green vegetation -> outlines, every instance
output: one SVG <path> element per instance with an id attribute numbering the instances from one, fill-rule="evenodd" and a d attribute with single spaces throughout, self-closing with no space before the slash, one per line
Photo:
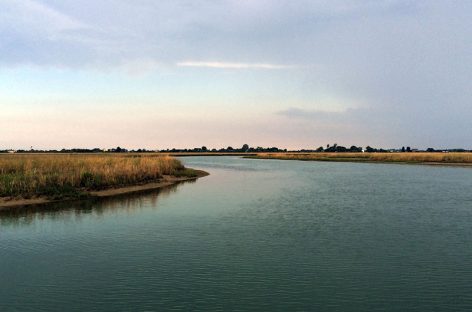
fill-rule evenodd
<path id="1" fill-rule="evenodd" d="M 22 154 L 0 155 L 0 197 L 28 199 L 43 196 L 52 199 L 79 198 L 86 196 L 91 191 L 136 185 L 159 181 L 165 175 L 180 177 L 197 177 L 199 172 L 184 167 L 180 161 L 170 156 L 154 154 L 102 154 L 96 155 L 58 154 Z"/>

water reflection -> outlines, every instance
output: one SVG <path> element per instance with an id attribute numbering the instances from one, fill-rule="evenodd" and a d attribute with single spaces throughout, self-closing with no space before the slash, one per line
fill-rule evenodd
<path id="1" fill-rule="evenodd" d="M 106 214 L 121 213 L 134 213 L 139 211 L 146 207 L 157 207 L 159 199 L 166 197 L 176 192 L 183 183 L 195 183 L 195 180 L 189 180 L 162 188 L 104 198 L 96 198 L 84 200 L 52 203 L 20 207 L 14 207 L 0 210 L 0 225 L 4 226 L 9 225 L 28 225 L 38 220 L 45 220 L 43 219 L 55 220 L 75 218 L 76 220 L 81 218 L 81 216 L 93 214 L 97 216 L 102 216 Z"/>

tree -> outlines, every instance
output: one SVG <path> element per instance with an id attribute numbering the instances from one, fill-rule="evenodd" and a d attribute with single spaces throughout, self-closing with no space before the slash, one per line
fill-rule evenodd
<path id="1" fill-rule="evenodd" d="M 207 147 L 206 146 L 202 146 L 201 149 L 204 153 L 205 152 L 207 151 Z"/>
<path id="2" fill-rule="evenodd" d="M 411 148 L 408 146 L 407 145 L 406 152 L 411 152 Z"/>
<path id="3" fill-rule="evenodd" d="M 403 146 L 401 150 L 401 152 L 405 152 L 405 147 Z"/>
<path id="4" fill-rule="evenodd" d="M 241 149 L 243 152 L 247 152 L 249 149 L 249 145 L 248 144 L 244 144 Z"/>

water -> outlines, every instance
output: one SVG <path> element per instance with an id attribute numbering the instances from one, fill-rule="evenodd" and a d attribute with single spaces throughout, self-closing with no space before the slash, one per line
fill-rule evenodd
<path id="1" fill-rule="evenodd" d="M 352 311 L 472 311 L 472 169 L 462 168 L 375 164 L 251 160 L 232 157 L 192 157 L 182 159 L 188 166 L 206 170 L 212 174 L 193 183 L 186 183 L 160 191 L 96 202 L 71 203 L 60 206 L 0 213 L 0 311 L 128 311 L 199 310 Z"/>

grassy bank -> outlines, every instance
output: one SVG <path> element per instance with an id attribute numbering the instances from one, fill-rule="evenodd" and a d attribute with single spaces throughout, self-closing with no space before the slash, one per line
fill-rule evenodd
<path id="1" fill-rule="evenodd" d="M 31 154 L 25 155 L 0 155 L 0 197 L 7 198 L 31 198 L 43 196 L 51 199 L 78 198 L 87 195 L 89 191 L 93 191 L 156 182 L 162 179 L 165 175 L 181 177 L 197 177 L 196 171 L 184 167 L 180 161 L 172 157 L 152 154 L 116 154 L 82 155 L 72 154 L 62 155 L 58 154 L 36 155 Z"/>
<path id="2" fill-rule="evenodd" d="M 451 164 L 468 164 L 472 165 L 472 153 L 260 153 L 254 156 L 248 156 L 248 158 L 269 159 L 294 160 L 315 161 L 339 161 L 362 162 L 384 162 L 407 163 L 428 163 Z"/>

